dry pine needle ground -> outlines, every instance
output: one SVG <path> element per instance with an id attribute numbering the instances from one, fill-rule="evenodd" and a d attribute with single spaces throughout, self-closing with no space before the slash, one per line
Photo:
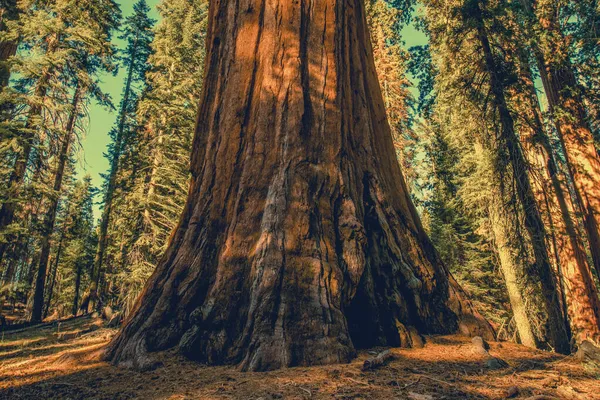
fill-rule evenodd
<path id="1" fill-rule="evenodd" d="M 265 373 L 242 373 L 232 367 L 209 367 L 189 361 L 169 352 L 156 355 L 163 364 L 157 370 L 142 373 L 118 368 L 99 360 L 102 349 L 116 331 L 104 327 L 102 321 L 85 317 L 54 325 L 4 334 L 0 347 L 0 399 L 7 399 L 229 399 L 407 399 L 417 400 L 448 399 L 502 399 L 507 397 L 521 399 L 600 399 L 600 371 L 594 366 L 583 364 L 572 358 L 536 351 L 510 343 L 491 343 L 490 354 L 507 362 L 508 368 L 493 370 L 486 367 L 484 359 L 475 351 L 469 339 L 457 336 L 429 337 L 423 349 L 392 349 L 393 359 L 377 369 L 362 371 L 364 361 L 373 356 L 373 352 L 362 352 L 352 364 L 282 370 Z"/>

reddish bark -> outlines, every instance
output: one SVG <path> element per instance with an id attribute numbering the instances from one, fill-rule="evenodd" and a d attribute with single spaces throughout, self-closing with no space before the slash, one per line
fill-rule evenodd
<path id="1" fill-rule="evenodd" d="M 106 355 L 115 363 L 140 368 L 149 367 L 148 352 L 174 347 L 190 357 L 213 364 L 240 363 L 245 370 L 265 370 L 289 366 L 347 362 L 355 356 L 355 347 L 410 345 L 407 332 L 434 333 L 461 332 L 491 336 L 492 328 L 475 312 L 439 258 L 425 234 L 408 194 L 396 157 L 377 79 L 361 0 L 325 0 L 319 1 L 249 0 L 236 2 L 221 0 L 210 2 L 206 75 L 192 157 L 192 180 L 187 205 L 163 260 L 148 283 L 124 327 L 111 344 Z"/>

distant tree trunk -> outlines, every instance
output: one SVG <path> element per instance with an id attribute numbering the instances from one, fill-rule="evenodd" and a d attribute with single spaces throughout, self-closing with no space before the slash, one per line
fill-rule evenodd
<path id="1" fill-rule="evenodd" d="M 558 352 L 567 354 L 570 352 L 569 337 L 561 307 L 555 280 L 549 258 L 546 243 L 546 234 L 541 214 L 536 202 L 532 186 L 528 175 L 527 164 L 522 153 L 514 127 L 514 121 L 506 101 L 503 82 L 490 45 L 478 0 L 473 2 L 473 16 L 475 20 L 478 38 L 483 50 L 485 66 L 489 76 L 492 100 L 498 112 L 500 125 L 500 134 L 499 145 L 503 155 L 507 157 L 511 167 L 517 195 L 522 206 L 525 217 L 524 223 L 529 235 L 535 259 L 535 269 L 529 273 L 540 281 L 545 301 L 545 309 L 548 314 L 547 324 L 550 344 Z"/>
<path id="2" fill-rule="evenodd" d="M 16 54 L 18 43 L 12 40 L 0 40 L 0 90 L 8 85 L 10 77 L 10 68 L 4 64 L 8 59 Z M 2 5 L 0 8 L 0 32 L 6 32 L 7 28 L 6 21 L 17 20 L 19 12 L 17 6 L 17 0 L 3 0 Z"/>
<path id="3" fill-rule="evenodd" d="M 56 256 L 54 260 L 54 266 L 51 271 L 50 277 L 50 281 L 48 290 L 47 299 L 44 306 L 43 314 L 43 318 L 46 318 L 49 312 L 50 308 L 57 276 L 58 268 L 60 262 L 66 231 L 66 227 L 64 227 L 58 245 Z"/>
<path id="4" fill-rule="evenodd" d="M 113 156 L 111 162 L 107 186 L 103 204 L 103 210 L 99 227 L 98 244 L 93 267 L 90 291 L 89 311 L 98 306 L 98 295 L 99 289 L 105 250 L 107 245 L 107 237 L 109 224 L 112 211 L 112 205 L 117 182 L 117 176 L 119 169 L 119 161 L 122 149 L 127 112 L 133 79 L 135 60 L 137 56 L 137 48 L 135 45 L 130 55 L 130 60 L 122 105 L 119 118 L 117 133 L 114 144 Z"/>
<path id="5" fill-rule="evenodd" d="M 559 176 L 559 171 L 553 156 L 554 152 L 543 127 L 542 118 L 531 72 L 527 67 L 522 75 L 523 83 L 527 85 L 526 101 L 530 106 L 529 118 L 530 126 L 521 130 L 521 138 L 525 151 L 533 167 L 539 174 L 540 181 L 536 193 L 538 203 L 548 203 L 548 213 L 554 229 L 553 235 L 557 243 L 558 268 L 559 278 L 565 282 L 564 294 L 567 313 L 577 344 L 589 338 L 600 343 L 600 300 L 596 286 L 594 282 L 584 243 L 573 217 L 573 208 L 569 201 L 569 195 Z"/>
<path id="6" fill-rule="evenodd" d="M 76 265 L 76 269 L 74 289 L 74 293 L 72 311 L 73 316 L 77 316 L 79 309 L 79 302 L 81 285 L 81 281 L 83 270 L 83 265 L 78 261 Z"/>
<path id="7" fill-rule="evenodd" d="M 266 370 L 289 366 L 347 362 L 355 356 L 355 348 L 374 346 L 410 346 L 415 334 L 461 332 L 492 336 L 490 325 L 475 312 L 433 248 L 412 205 L 395 153 L 374 65 L 362 0 L 274 1 L 210 2 L 206 75 L 192 155 L 192 181 L 185 210 L 163 260 L 147 284 L 124 328 L 110 345 L 107 355 L 113 362 L 145 369 L 151 362 L 148 352 L 174 347 L 191 358 L 214 364 L 239 362 L 243 370 Z"/>
<path id="8" fill-rule="evenodd" d="M 69 118 L 65 130 L 65 134 L 60 153 L 57 167 L 54 178 L 53 192 L 48 209 L 44 218 L 41 235 L 41 246 L 39 264 L 37 272 L 31 319 L 31 322 L 36 323 L 41 321 L 44 301 L 44 289 L 49 258 L 51 247 L 51 239 L 54 229 L 65 168 L 69 159 L 71 143 L 74 133 L 75 122 L 78 114 L 78 107 L 81 95 L 81 89 L 78 83 L 73 96 Z"/>
<path id="9" fill-rule="evenodd" d="M 533 49 L 546 95 L 563 147 L 570 173 L 574 183 L 577 201 L 582 213 L 584 225 L 589 241 L 595 269 L 600 275 L 600 159 L 596 148 L 593 134 L 587 119 L 582 99 L 578 92 L 578 85 L 568 56 L 564 56 L 560 62 L 551 61 L 560 55 L 569 54 L 568 44 L 560 28 L 555 5 L 548 0 L 520 0 L 530 17 L 538 24 L 550 40 L 541 41 L 546 45 L 541 49 L 537 43 Z M 541 4 L 547 11 L 536 16 L 535 11 Z"/>

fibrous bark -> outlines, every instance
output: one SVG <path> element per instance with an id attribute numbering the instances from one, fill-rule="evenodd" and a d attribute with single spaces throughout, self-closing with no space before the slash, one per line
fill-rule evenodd
<path id="1" fill-rule="evenodd" d="M 149 366 L 148 352 L 174 347 L 190 357 L 213 364 L 238 363 L 246 370 L 264 370 L 290 366 L 346 362 L 354 357 L 356 348 L 380 345 L 400 346 L 413 328 L 422 333 L 461 332 L 491 336 L 491 327 L 475 312 L 441 262 L 423 230 L 407 190 L 395 153 L 373 62 L 362 0 L 285 1 L 281 0 L 211 1 L 209 15 L 207 69 L 192 156 L 192 180 L 187 204 L 165 256 L 145 288 L 125 326 L 108 348 L 107 355 L 114 363 L 141 368 Z"/>
<path id="2" fill-rule="evenodd" d="M 564 284 L 563 294 L 572 333 L 577 344 L 588 339 L 600 341 L 600 300 L 586 252 L 586 248 L 574 217 L 574 213 L 569 194 L 559 175 L 560 171 L 555 161 L 550 141 L 544 130 L 539 102 L 534 86 L 533 77 L 527 66 L 522 73 L 522 80 L 526 90 L 522 95 L 525 104 L 529 103 L 529 112 L 523 113 L 530 123 L 520 130 L 524 151 L 529 160 L 533 176 L 537 177 L 535 196 L 539 205 L 546 205 L 547 225 L 553 228 L 552 236 L 556 251 L 557 273 Z"/>
<path id="3" fill-rule="evenodd" d="M 532 44 L 537 65 L 548 102 L 561 142 L 575 189 L 575 195 L 588 238 L 596 272 L 600 275 L 600 159 L 596 150 L 594 138 L 585 110 L 574 71 L 569 59 L 568 41 L 562 31 L 558 17 L 558 5 L 550 0 L 520 0 L 532 23 L 540 32 L 540 40 Z"/>
<path id="4" fill-rule="evenodd" d="M 18 45 L 17 41 L 13 40 L 0 40 L 0 89 L 7 86 L 10 78 L 10 67 L 6 63 L 10 57 L 14 56 L 16 53 Z M 0 4 L 0 32 L 5 33 L 8 29 L 6 22 L 18 19 L 19 15 L 19 11 L 16 0 L 3 0 Z"/>

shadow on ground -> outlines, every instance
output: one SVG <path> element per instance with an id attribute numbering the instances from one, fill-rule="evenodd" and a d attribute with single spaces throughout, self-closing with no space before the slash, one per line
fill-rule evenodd
<path id="1" fill-rule="evenodd" d="M 56 331 L 34 329 L 6 336 L 0 346 L 0 398 L 17 399 L 231 399 L 400 399 L 428 400 L 433 399 L 502 399 L 513 385 L 520 389 L 515 398 L 525 399 L 534 395 L 547 395 L 562 399 L 600 399 L 600 373 L 577 362 L 570 357 L 566 358 L 508 343 L 492 344 L 491 354 L 506 361 L 510 367 L 500 370 L 489 370 L 482 359 L 472 349 L 469 339 L 457 336 L 430 337 L 424 349 L 392 349 L 396 358 L 386 366 L 373 371 L 361 372 L 362 362 L 371 355 L 363 351 L 352 364 L 305 368 L 296 368 L 264 373 L 242 373 L 232 367 L 209 367 L 189 361 L 171 352 L 156 354 L 163 365 L 156 370 L 142 373 L 115 367 L 99 360 L 102 349 L 116 331 L 107 329 L 100 329 L 69 340 L 60 339 Z M 62 326 L 63 331 L 85 331 L 89 324 L 101 324 L 98 320 L 87 319 L 70 322 Z"/>

